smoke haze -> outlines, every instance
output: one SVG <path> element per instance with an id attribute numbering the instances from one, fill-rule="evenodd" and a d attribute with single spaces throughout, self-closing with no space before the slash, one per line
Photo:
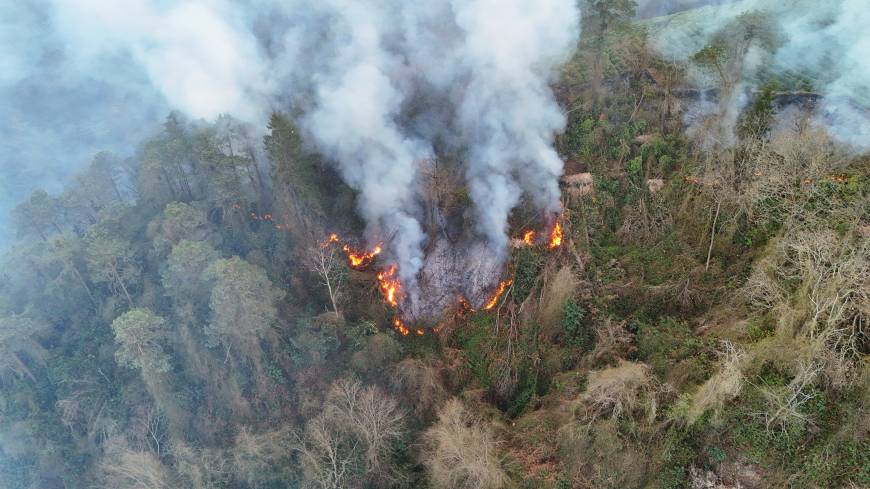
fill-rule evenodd
<path id="1" fill-rule="evenodd" d="M 767 0 L 744 0 L 732 2 L 712 2 L 703 8 L 659 20 L 652 20 L 650 25 L 652 41 L 661 55 L 667 58 L 686 61 L 742 13 L 759 12 L 766 14 L 780 37 L 781 45 L 770 53 L 750 52 L 743 65 L 743 72 L 732 104 L 726 112 L 727 124 L 733 127 L 737 115 L 750 100 L 744 93 L 759 86 L 761 72 L 789 76 L 797 74 L 807 77 L 823 98 L 814 123 L 826 128 L 839 141 L 860 151 L 870 151 L 870 75 L 866 61 L 870 56 L 870 34 L 865 27 L 870 20 L 870 10 L 864 0 L 833 0 L 827 3 L 808 0 L 790 0 L 779 2 Z M 690 109 L 694 119 L 706 109 L 700 106 Z M 702 77 L 694 77 L 700 86 L 710 86 Z M 706 102 L 706 108 L 714 113 L 719 107 Z"/>
<path id="2" fill-rule="evenodd" d="M 506 254 L 508 216 L 524 193 L 544 215 L 559 212 L 558 180 L 563 165 L 551 144 L 566 121 L 549 88 L 558 66 L 572 54 L 579 37 L 580 13 L 575 0 L 548 0 L 540 2 L 481 0 L 424 2 L 327 0 L 322 2 L 255 0 L 126 1 L 82 0 L 31 0 L 2 5 L 0 40 L 0 126 L 4 133 L 2 169 L 2 215 L 37 185 L 54 192 L 70 174 L 100 148 L 128 152 L 173 108 L 196 118 L 212 119 L 227 112 L 262 129 L 271 110 L 291 110 L 316 148 L 336 165 L 345 181 L 358 192 L 358 210 L 367 223 L 368 242 L 387 240 L 388 254 L 409 286 L 424 265 L 420 164 L 446 150 L 460 155 L 476 219 L 476 233 L 493 255 Z M 789 38 L 773 56 L 782 69 L 816 71 L 818 88 L 826 95 L 818 122 L 828 125 L 840 140 L 867 149 L 870 132 L 866 99 L 870 45 L 868 10 L 862 0 L 819 2 L 746 0 L 741 2 L 640 1 L 639 16 L 665 14 L 705 4 L 688 28 L 671 22 L 653 29 L 653 37 L 665 55 L 684 59 L 741 12 L 760 7 L 769 11 Z M 738 93 L 750 88 L 764 57 L 750 52 Z M 737 97 L 725 115 L 732 125 L 747 97 Z"/>

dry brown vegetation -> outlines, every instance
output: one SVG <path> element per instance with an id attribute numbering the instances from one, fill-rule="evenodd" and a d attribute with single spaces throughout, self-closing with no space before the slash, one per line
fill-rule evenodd
<path id="1" fill-rule="evenodd" d="M 327 395 L 321 413 L 308 421 L 300 438 L 293 448 L 299 452 L 306 479 L 317 488 L 330 489 L 361 487 L 367 482 L 376 482 L 391 477 L 389 463 L 395 443 L 405 435 L 404 415 L 393 398 L 389 397 L 376 387 L 364 387 L 359 381 L 344 379 L 334 382 Z"/>
<path id="2" fill-rule="evenodd" d="M 436 423 L 424 433 L 425 447 L 421 457 L 427 468 L 430 482 L 435 489 L 499 489 L 505 487 L 508 481 L 498 450 L 498 443 L 486 422 L 476 418 L 458 399 L 450 399 L 440 411 Z"/>
<path id="3" fill-rule="evenodd" d="M 617 418 L 621 416 L 637 416 L 652 420 L 656 418 L 657 402 L 656 397 L 658 388 L 649 366 L 639 363 L 620 360 L 616 366 L 589 372 L 586 391 L 581 397 L 581 402 L 583 413 L 581 418 L 591 423 L 600 418 L 605 417 Z"/>

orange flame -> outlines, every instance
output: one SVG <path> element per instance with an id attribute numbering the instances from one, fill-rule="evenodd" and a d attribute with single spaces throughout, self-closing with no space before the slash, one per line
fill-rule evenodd
<path id="1" fill-rule="evenodd" d="M 396 329 L 402 336 L 408 336 L 410 332 L 410 331 L 404 324 L 401 320 L 400 318 L 396 317 L 393 322 Z"/>
<path id="2" fill-rule="evenodd" d="M 395 265 L 392 265 L 385 271 L 380 272 L 377 277 L 380 285 L 381 290 L 384 295 L 385 299 L 390 306 L 394 308 L 398 307 L 398 297 L 400 290 L 400 281 L 395 276 L 397 269 Z"/>
<path id="3" fill-rule="evenodd" d="M 524 232 L 522 240 L 528 245 L 534 245 L 535 236 L 536 234 L 534 230 L 529 230 L 525 232 Z"/>
<path id="4" fill-rule="evenodd" d="M 561 224 L 557 221 L 551 233 L 549 245 L 549 248 L 552 249 L 556 248 L 560 246 L 563 238 L 563 233 Z"/>
<path id="5" fill-rule="evenodd" d="M 512 284 L 512 280 L 511 279 L 500 282 L 498 288 L 496 292 L 490 300 L 484 307 L 485 310 L 490 310 L 495 307 L 498 301 L 501 296 L 505 291 L 508 286 Z"/>
<path id="6" fill-rule="evenodd" d="M 352 268 L 360 269 L 365 267 L 374 261 L 375 257 L 381 253 L 382 249 L 380 245 L 375 246 L 373 250 L 369 252 L 363 251 L 358 251 L 354 249 L 348 244 L 344 243 L 341 248 L 347 257 L 348 263 Z M 340 243 L 341 239 L 337 234 L 333 233 L 324 241 L 319 245 L 324 248 L 336 243 Z"/>
<path id="7" fill-rule="evenodd" d="M 371 252 L 358 252 L 353 250 L 349 245 L 346 244 L 342 246 L 342 250 L 346 253 L 350 266 L 354 268 L 361 268 L 366 266 L 372 262 L 377 255 L 381 253 L 382 249 L 380 245 L 376 246 Z"/>
<path id="8" fill-rule="evenodd" d="M 326 240 L 320 243 L 321 248 L 325 248 L 334 243 L 336 243 L 340 240 L 337 234 L 333 233 L 326 239 Z"/>

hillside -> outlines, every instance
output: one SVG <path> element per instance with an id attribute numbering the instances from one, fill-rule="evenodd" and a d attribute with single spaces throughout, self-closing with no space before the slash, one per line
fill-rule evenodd
<path id="1" fill-rule="evenodd" d="M 835 70 L 809 71 L 783 57 L 763 70 L 749 69 L 756 49 L 773 60 L 791 41 L 765 44 L 774 29 L 752 0 L 633 22 L 635 2 L 584 2 L 579 38 L 530 32 L 545 16 L 510 25 L 529 36 L 491 53 L 477 45 L 404 46 L 418 31 L 385 32 L 395 57 L 357 50 L 322 73 L 300 95 L 261 126 L 225 114 L 205 121 L 174 112 L 126 158 L 99 152 L 59 194 L 36 190 L 11 214 L 19 237 L 0 259 L 0 487 L 13 489 L 424 488 L 439 489 L 870 488 L 870 155 L 828 110 L 853 79 Z M 382 25 L 355 11 L 362 33 L 348 29 L 358 48 Z M 809 0 L 770 3 L 772 17 L 808 8 Z M 414 24 L 456 34 L 436 16 Z M 563 61 L 549 44 L 569 42 L 572 50 Z M 481 28 L 471 36 L 507 37 L 506 31 Z M 398 54 L 423 60 L 396 68 Z M 464 12 L 457 25 L 473 24 L 475 12 Z M 389 74 L 401 82 L 375 92 Z M 397 71 L 367 72 L 377 61 Z M 848 103 L 870 106 L 864 92 Z M 359 56 L 370 62 L 346 70 Z"/>

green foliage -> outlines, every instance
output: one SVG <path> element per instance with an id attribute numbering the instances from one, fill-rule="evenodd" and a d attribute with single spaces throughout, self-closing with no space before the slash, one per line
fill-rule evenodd
<path id="1" fill-rule="evenodd" d="M 26 377 L 35 382 L 37 380 L 31 368 L 27 363 L 27 359 L 37 362 L 44 362 L 45 352 L 37 340 L 37 336 L 47 330 L 47 325 L 38 320 L 26 315 L 13 315 L 0 316 L 0 377 L 6 377 L 11 374 L 21 378 Z"/>
<path id="2" fill-rule="evenodd" d="M 772 337 L 775 333 L 775 323 L 766 317 L 759 319 L 755 319 L 750 322 L 748 332 L 749 336 L 752 341 L 759 341 L 765 338 Z"/>
<path id="3" fill-rule="evenodd" d="M 562 326 L 566 333 L 568 344 L 579 348 L 585 351 L 590 350 L 593 345 L 594 337 L 587 324 L 583 321 L 587 312 L 572 298 L 568 298 L 562 305 Z"/>
<path id="4" fill-rule="evenodd" d="M 112 328 L 119 346 L 116 355 L 118 362 L 122 365 L 140 369 L 147 373 L 167 373 L 170 369 L 170 358 L 163 345 L 168 336 L 168 330 L 165 320 L 146 309 L 138 308 L 129 311 L 113 321 Z"/>
<path id="5" fill-rule="evenodd" d="M 515 252 L 514 259 L 515 273 L 512 296 L 517 303 L 524 301 L 537 281 L 538 274 L 544 263 L 544 256 L 541 250 L 531 247 L 521 247 Z"/>
<path id="6" fill-rule="evenodd" d="M 641 156 L 640 155 L 636 157 L 631 159 L 627 163 L 627 170 L 630 176 L 637 181 L 641 179 L 643 168 Z"/>
<path id="7" fill-rule="evenodd" d="M 691 60 L 696 63 L 702 66 L 717 69 L 723 65 L 727 59 L 727 47 L 721 44 L 711 44 L 705 46 L 699 51 L 692 55 Z"/>
<path id="8" fill-rule="evenodd" d="M 167 259 L 166 266 L 161 274 L 163 284 L 169 294 L 179 303 L 187 301 L 204 301 L 207 296 L 207 289 L 203 274 L 212 263 L 219 258 L 218 252 L 207 242 L 183 240 L 175 246 Z"/>
<path id="9" fill-rule="evenodd" d="M 635 13 L 638 3 L 634 0 L 585 0 L 585 6 L 583 20 L 590 33 L 599 38 L 603 38 L 613 26 L 615 27 L 629 20 Z"/>
<path id="10" fill-rule="evenodd" d="M 277 322 L 276 301 L 284 296 L 284 292 L 274 288 L 265 271 L 258 266 L 249 263 L 237 257 L 215 261 L 206 269 L 204 277 L 214 283 L 209 304 L 212 314 L 211 320 L 204 330 L 211 346 L 222 344 L 227 348 L 233 346 L 242 347 L 250 352 L 259 337 L 264 336 Z"/>
<path id="11" fill-rule="evenodd" d="M 207 234 L 207 225 L 205 213 L 189 204 L 178 202 L 173 202 L 166 205 L 161 217 L 150 224 L 149 229 L 155 249 L 159 254 L 165 254 L 175 245 L 184 240 L 203 240 Z"/>
<path id="12" fill-rule="evenodd" d="M 768 134 L 775 111 L 774 100 L 775 102 L 775 93 L 779 88 L 775 81 L 764 85 L 759 93 L 756 95 L 749 108 L 742 114 L 737 126 L 737 134 L 744 140 L 749 138 L 762 139 Z"/>
<path id="13" fill-rule="evenodd" d="M 672 370 L 678 362 L 688 362 L 691 366 L 686 368 L 689 379 L 700 382 L 706 379 L 713 361 L 708 354 L 711 347 L 705 339 L 698 336 L 694 333 L 686 322 L 674 318 L 666 317 L 655 323 L 648 323 L 636 320 L 633 324 L 637 332 L 638 357 L 651 365 L 658 375 L 664 375 Z"/>
<path id="14" fill-rule="evenodd" d="M 673 427 L 666 432 L 660 451 L 657 450 L 661 467 L 656 474 L 654 487 L 665 489 L 678 489 L 689 487 L 689 475 L 688 470 L 691 463 L 700 451 L 694 434 L 691 430 L 679 427 Z"/>
<path id="15" fill-rule="evenodd" d="M 299 130 L 291 120 L 280 114 L 274 113 L 271 118 L 269 124 L 270 134 L 264 137 L 264 143 L 273 165 L 273 179 L 283 185 L 287 185 L 291 188 L 309 205 L 320 207 L 323 197 L 320 186 L 322 174 L 317 156 L 306 151 L 303 147 L 303 143 Z"/>

